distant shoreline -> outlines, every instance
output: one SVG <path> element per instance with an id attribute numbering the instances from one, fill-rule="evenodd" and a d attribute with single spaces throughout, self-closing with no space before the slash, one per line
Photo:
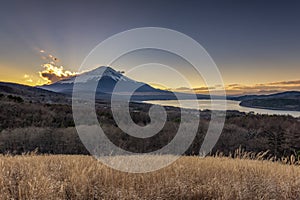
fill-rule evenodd
<path id="1" fill-rule="evenodd" d="M 269 110 L 282 111 L 287 111 L 300 112 L 297 110 L 285 110 L 278 108 L 269 107 L 255 106 L 254 105 L 252 106 L 248 105 L 250 106 L 246 105 L 242 105 L 242 101 L 238 104 L 242 107 L 250 108 L 265 109 Z"/>
<path id="2" fill-rule="evenodd" d="M 292 108 L 288 108 L 289 104 L 285 105 L 282 105 L 278 106 L 278 103 L 274 104 L 274 106 L 270 105 L 269 106 L 257 105 L 255 104 L 266 103 L 267 103 L 266 100 L 262 99 L 255 99 L 251 100 L 248 100 L 242 101 L 238 104 L 242 107 L 255 108 L 260 109 L 264 109 L 278 111 L 284 111 L 291 112 L 289 111 L 296 112 L 300 112 L 299 108 L 300 107 L 296 106 Z M 278 101 L 280 101 L 279 99 Z"/>
<path id="3" fill-rule="evenodd" d="M 296 118 L 300 117 L 300 112 L 295 110 L 284 110 L 270 107 L 256 106 L 251 106 L 241 105 L 242 101 L 238 100 L 226 100 L 229 101 L 227 104 L 229 107 L 225 110 L 230 111 L 236 111 L 241 112 L 248 113 L 252 112 L 264 115 L 264 114 L 271 115 L 288 115 L 292 116 Z M 176 100 L 155 100 L 153 101 L 143 101 L 143 103 L 152 104 L 157 104 L 163 106 L 168 106 L 180 108 L 180 106 L 175 104 L 176 103 L 172 102 Z M 211 110 L 211 109 L 207 107 L 199 110 Z M 195 109 L 197 108 L 187 107 L 183 107 L 186 108 L 191 109 Z M 197 100 L 200 101 L 204 101 L 206 100 L 200 99 Z M 251 110 L 251 108 L 254 109 L 258 109 L 256 110 Z M 233 104 L 231 102 L 237 102 Z"/>

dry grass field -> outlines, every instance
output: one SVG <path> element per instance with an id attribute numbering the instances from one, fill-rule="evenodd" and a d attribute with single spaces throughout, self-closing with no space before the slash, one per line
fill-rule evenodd
<path id="1" fill-rule="evenodd" d="M 22 156 L 0 156 L 0 199 L 300 199 L 300 167 L 296 165 L 289 165 L 260 160 L 236 159 L 221 157 L 208 157 L 203 159 L 198 157 L 182 157 L 171 165 L 158 171 L 141 174 L 131 174 L 117 171 L 109 168 L 98 162 L 90 156 L 42 155 L 24 155 Z"/>

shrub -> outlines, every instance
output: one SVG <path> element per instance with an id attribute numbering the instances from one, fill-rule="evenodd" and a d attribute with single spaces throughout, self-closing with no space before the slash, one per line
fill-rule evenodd
<path id="1" fill-rule="evenodd" d="M 8 95 L 7 98 L 16 102 L 20 103 L 24 102 L 23 98 L 22 98 L 18 96 L 16 96 Z"/>

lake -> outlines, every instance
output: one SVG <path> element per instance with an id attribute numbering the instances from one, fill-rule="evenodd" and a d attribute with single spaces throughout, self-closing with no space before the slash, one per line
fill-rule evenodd
<path id="1" fill-rule="evenodd" d="M 296 117 L 300 117 L 300 112 L 298 111 L 290 111 L 274 110 L 264 109 L 254 108 L 244 107 L 239 105 L 240 101 L 227 100 L 227 110 L 237 110 L 241 112 L 252 112 L 260 114 L 264 114 L 273 115 L 273 114 L 280 115 L 290 115 Z M 224 103 L 224 100 L 182 100 L 184 105 L 182 107 L 184 108 L 197 109 L 197 106 L 194 104 L 198 102 L 200 109 L 203 110 L 207 109 L 211 110 L 211 105 L 212 103 L 216 109 L 221 108 L 219 109 L 220 111 L 222 107 L 222 103 Z M 152 101 L 145 101 L 145 103 L 155 104 L 165 106 L 169 106 L 180 107 L 178 101 L 176 100 L 154 100 Z"/>

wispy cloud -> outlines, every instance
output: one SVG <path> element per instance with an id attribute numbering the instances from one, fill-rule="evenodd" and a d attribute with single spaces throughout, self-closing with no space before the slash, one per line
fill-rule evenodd
<path id="1" fill-rule="evenodd" d="M 24 82 L 33 83 L 33 79 L 32 76 L 28 75 L 29 74 L 24 74 L 23 79 L 26 81 Z"/>
<path id="2" fill-rule="evenodd" d="M 229 84 L 225 86 L 226 93 L 229 95 L 233 95 L 254 94 L 267 94 L 279 92 L 295 90 L 299 91 L 300 89 L 300 80 L 295 80 L 291 81 L 283 81 L 275 82 L 260 84 L 251 85 L 239 84 L 238 83 L 234 84 Z M 205 94 L 209 93 L 209 90 L 212 90 L 216 92 L 220 90 L 222 86 L 216 86 L 212 87 L 206 87 L 188 88 L 184 87 L 168 89 L 170 90 L 180 92 L 184 92 L 188 93 L 190 92 L 201 93 Z"/>
<path id="3" fill-rule="evenodd" d="M 295 80 L 293 81 L 288 81 L 274 82 L 270 83 L 270 85 L 300 85 L 300 80 Z"/>
<path id="4" fill-rule="evenodd" d="M 239 93 L 262 93 L 260 94 L 266 93 L 270 93 L 286 91 L 295 90 L 300 90 L 300 80 L 295 80 L 293 81 L 285 81 L 266 83 L 262 84 L 248 85 L 240 85 L 242 84 L 236 85 L 232 85 L 228 87 L 225 88 L 232 91 L 232 92 Z"/>

